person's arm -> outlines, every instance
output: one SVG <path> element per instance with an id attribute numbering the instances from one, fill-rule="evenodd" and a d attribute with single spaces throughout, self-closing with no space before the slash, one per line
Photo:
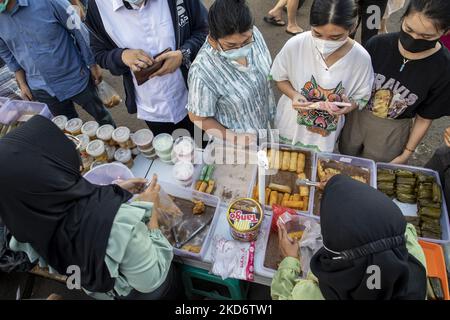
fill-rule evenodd
<path id="1" fill-rule="evenodd" d="M 8 68 L 12 73 L 14 73 L 18 71 L 22 68 L 15 58 L 12 52 L 11 52 L 6 44 L 2 38 L 0 38 L 0 58 L 4 61 Z"/>
<path id="2" fill-rule="evenodd" d="M 408 141 L 402 154 L 396 158 L 390 163 L 397 164 L 403 164 L 407 163 L 409 159 L 415 151 L 415 150 L 426 134 L 428 130 L 431 125 L 433 120 L 423 118 L 417 114 L 408 140 Z"/>
<path id="3" fill-rule="evenodd" d="M 77 6 L 79 11 L 78 14 L 79 14 L 82 21 L 84 21 L 86 17 L 86 13 L 85 9 L 86 9 L 83 4 L 80 0 L 69 0 L 69 1 L 72 5 Z"/>
<path id="4" fill-rule="evenodd" d="M 25 71 L 23 69 L 19 69 L 19 70 L 15 72 L 15 75 L 16 81 L 21 91 L 21 95 L 24 100 L 30 101 L 34 100 L 30 89 L 27 82 L 26 77 Z"/>

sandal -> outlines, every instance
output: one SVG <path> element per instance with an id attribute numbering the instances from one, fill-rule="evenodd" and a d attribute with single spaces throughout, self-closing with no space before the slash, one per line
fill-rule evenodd
<path id="1" fill-rule="evenodd" d="M 269 16 L 265 16 L 263 19 L 266 23 L 271 24 L 275 26 L 285 26 L 286 24 L 283 20 L 279 19 L 274 18 L 276 17 Z"/>
<path id="2" fill-rule="evenodd" d="M 304 32 L 305 31 L 295 32 L 291 32 L 287 30 L 285 30 L 287 34 L 288 33 L 290 35 L 295 36 Z"/>

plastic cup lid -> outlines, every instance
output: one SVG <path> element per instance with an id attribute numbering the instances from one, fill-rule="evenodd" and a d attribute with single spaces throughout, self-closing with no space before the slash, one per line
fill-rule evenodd
<path id="1" fill-rule="evenodd" d="M 95 135 L 98 128 L 99 128 L 99 124 L 95 121 L 88 121 L 83 125 L 81 129 L 82 133 L 87 134 L 91 135 L 89 136 Z"/>
<path id="2" fill-rule="evenodd" d="M 114 127 L 111 125 L 107 124 L 98 128 L 96 134 L 99 139 L 105 140 L 109 140 L 112 138 L 112 134 L 114 130 Z"/>
<path id="3" fill-rule="evenodd" d="M 128 140 L 130 136 L 130 129 L 126 127 L 119 127 L 115 129 L 112 134 L 112 138 L 119 143 L 124 142 Z"/>
<path id="4" fill-rule="evenodd" d="M 57 116 L 52 119 L 53 123 L 54 123 L 62 130 L 64 130 L 67 123 L 68 122 L 68 118 L 66 116 L 62 115 L 58 116 Z"/>
<path id="5" fill-rule="evenodd" d="M 78 118 L 75 118 L 68 120 L 67 125 L 66 123 L 65 129 L 69 132 L 73 132 L 81 129 L 81 128 L 83 124 L 82 120 Z"/>
<path id="6" fill-rule="evenodd" d="M 144 146 L 150 144 L 153 140 L 154 136 L 152 132 L 148 129 L 142 129 L 135 132 L 132 137 L 133 142 L 138 146 Z"/>
<path id="7" fill-rule="evenodd" d="M 194 141 L 189 137 L 180 137 L 175 141 L 173 151 L 178 155 L 187 155 L 193 152 L 194 148 Z"/>
<path id="8" fill-rule="evenodd" d="M 80 149 L 82 151 L 86 150 L 87 145 L 90 143 L 90 139 L 88 135 L 86 134 L 81 134 L 76 136 L 80 141 L 81 142 Z"/>
<path id="9" fill-rule="evenodd" d="M 193 164 L 189 162 L 185 162 L 181 161 L 176 163 L 173 168 L 173 174 L 176 179 L 181 180 L 183 181 L 188 180 L 193 177 L 194 168 Z"/>
<path id="10" fill-rule="evenodd" d="M 173 144 L 173 138 L 170 134 L 164 133 L 158 135 L 154 138 L 153 145 L 155 148 L 156 149 L 166 149 L 170 148 Z M 164 144 L 167 144 L 167 146 L 164 146 Z"/>
<path id="11" fill-rule="evenodd" d="M 86 148 L 86 152 L 92 156 L 95 157 L 97 157 L 101 155 L 105 152 L 105 145 L 103 141 L 99 140 L 94 140 L 88 144 Z"/>
<path id="12" fill-rule="evenodd" d="M 130 149 L 120 148 L 115 152 L 114 159 L 117 161 L 125 163 L 131 160 L 132 154 Z"/>

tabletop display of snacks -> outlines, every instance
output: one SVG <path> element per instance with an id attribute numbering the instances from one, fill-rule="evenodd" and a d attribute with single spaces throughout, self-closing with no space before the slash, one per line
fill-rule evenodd
<path id="1" fill-rule="evenodd" d="M 405 216 L 407 221 L 414 225 L 419 236 L 434 239 L 441 239 L 442 235 L 440 219 L 442 212 L 442 191 L 440 186 L 437 182 L 435 177 L 419 172 L 415 172 L 403 169 L 396 169 L 398 170 L 380 168 L 377 175 L 378 189 L 388 196 L 397 200 L 401 203 L 415 205 L 417 204 L 417 216 Z"/>
<path id="2" fill-rule="evenodd" d="M 215 165 L 206 165 L 202 168 L 201 173 L 199 179 L 196 183 L 194 189 L 197 191 L 209 194 L 212 194 L 214 190 L 215 185 L 215 181 L 212 178 L 215 169 Z"/>

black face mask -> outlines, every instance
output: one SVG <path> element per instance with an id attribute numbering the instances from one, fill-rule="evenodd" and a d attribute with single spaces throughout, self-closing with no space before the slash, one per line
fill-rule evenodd
<path id="1" fill-rule="evenodd" d="M 415 53 L 421 52 L 434 48 L 439 39 L 433 40 L 415 39 L 410 35 L 407 33 L 402 29 L 401 28 L 399 38 L 402 45 L 404 49 L 410 52 Z"/>

